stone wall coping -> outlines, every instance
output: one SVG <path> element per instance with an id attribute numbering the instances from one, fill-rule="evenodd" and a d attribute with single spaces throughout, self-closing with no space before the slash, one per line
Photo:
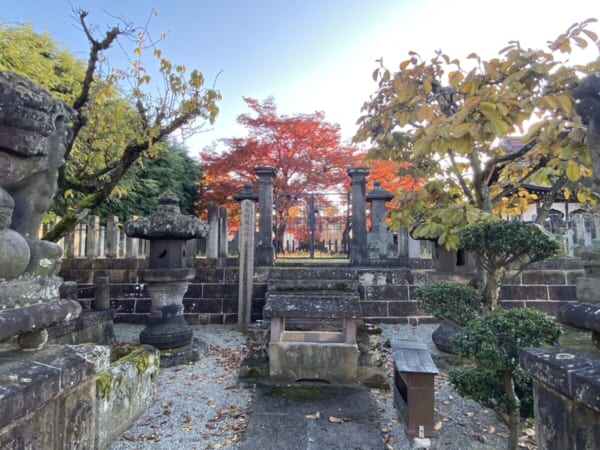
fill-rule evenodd
<path id="1" fill-rule="evenodd" d="M 600 332 L 600 304 L 593 304 L 574 302 L 570 302 L 560 306 L 556 313 L 557 320 L 564 324 L 572 326 L 576 328 L 591 331 Z"/>
<path id="2" fill-rule="evenodd" d="M 91 345 L 87 346 L 70 346 L 48 345 L 42 349 L 35 352 L 25 352 L 15 349 L 10 349 L 10 344 L 3 344 L 3 348 L 8 350 L 0 351 L 0 409 L 2 413 L 0 417 L 0 428 L 38 408 L 67 389 L 71 389 L 99 371 L 109 366 L 110 362 L 110 352 L 109 347 Z"/>
<path id="3" fill-rule="evenodd" d="M 531 377 L 557 391 L 563 395 L 588 407 L 600 413 L 600 365 L 599 352 L 594 350 L 587 350 L 567 349 L 556 347 L 551 349 L 531 348 L 522 350 L 520 356 L 521 365 Z"/>

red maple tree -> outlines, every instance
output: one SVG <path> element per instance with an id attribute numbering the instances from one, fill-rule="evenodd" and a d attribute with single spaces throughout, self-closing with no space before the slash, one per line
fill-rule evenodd
<path id="1" fill-rule="evenodd" d="M 244 98 L 251 112 L 239 116 L 237 121 L 247 129 L 247 136 L 222 140 L 226 150 L 220 151 L 214 147 L 205 149 L 201 155 L 203 172 L 199 200 L 197 204 L 199 213 L 205 211 L 209 202 L 215 202 L 229 209 L 230 229 L 236 230 L 239 219 L 239 205 L 231 196 L 243 189 L 245 183 L 252 182 L 256 188 L 255 166 L 272 166 L 277 172 L 274 182 L 275 195 L 282 193 L 292 194 L 317 191 L 342 192 L 347 191 L 349 183 L 347 168 L 361 164 L 363 156 L 356 147 L 342 145 L 339 125 L 326 122 L 324 112 L 316 112 L 309 114 L 281 115 L 277 111 L 275 101 L 271 98 L 261 102 L 251 98 Z M 287 209 L 281 208 L 279 223 L 285 225 Z"/>
<path id="2" fill-rule="evenodd" d="M 423 178 L 413 176 L 411 173 L 411 164 L 407 162 L 400 163 L 395 161 L 387 160 L 370 159 L 366 165 L 371 169 L 367 186 L 367 190 L 372 190 L 374 181 L 379 181 L 382 188 L 388 190 L 394 195 L 398 189 L 407 190 L 418 190 L 426 183 Z"/>

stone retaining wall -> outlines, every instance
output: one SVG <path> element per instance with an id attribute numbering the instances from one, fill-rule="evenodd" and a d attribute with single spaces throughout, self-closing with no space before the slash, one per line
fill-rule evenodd
<path id="1" fill-rule="evenodd" d="M 473 274 L 440 273 L 424 267 L 420 261 L 413 261 L 410 268 L 353 268 L 347 265 L 347 270 L 355 271 L 360 281 L 359 289 L 364 318 L 374 322 L 415 323 L 432 321 L 432 319 L 418 310 L 414 289 L 428 279 L 457 279 L 468 281 Z M 93 279 L 97 276 L 109 276 L 111 281 L 111 306 L 116 312 L 116 321 L 132 323 L 146 323 L 151 301 L 145 285 L 139 282 L 138 270 L 147 267 L 144 259 L 71 259 L 64 262 L 61 275 L 66 280 L 73 280 L 78 283 L 79 299 L 85 306 L 89 306 L 94 295 Z M 520 273 L 514 273 L 502 289 L 503 304 L 507 307 L 534 307 L 553 315 L 560 302 L 575 300 L 575 280 L 584 273 L 578 258 L 557 258 L 534 266 Z M 197 273 L 184 297 L 185 315 L 189 324 L 220 323 L 237 323 L 238 293 L 238 270 L 234 259 L 228 260 L 224 268 L 217 268 L 214 263 L 204 259 L 194 259 Z M 277 267 L 255 269 L 252 314 L 252 320 L 261 319 L 267 285 L 268 270 L 277 270 Z"/>

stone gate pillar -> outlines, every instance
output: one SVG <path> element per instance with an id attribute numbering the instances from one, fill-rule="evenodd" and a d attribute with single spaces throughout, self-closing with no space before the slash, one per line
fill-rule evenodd
<path id="1" fill-rule="evenodd" d="M 238 299 L 238 324 L 247 327 L 251 324 L 251 317 L 255 251 L 255 223 L 256 217 L 255 210 L 255 204 L 258 200 L 258 196 L 252 189 L 252 184 L 248 182 L 242 191 L 233 195 L 233 199 L 241 203 L 241 213 L 239 227 L 238 254 L 239 254 L 239 276 Z"/>
<path id="2" fill-rule="evenodd" d="M 352 236 L 350 240 L 349 251 L 350 263 L 353 265 L 360 265 L 368 262 L 368 254 L 366 224 L 366 178 L 370 172 L 370 169 L 366 167 L 351 167 L 348 171 L 351 181 L 352 208 L 351 229 Z"/>
<path id="3" fill-rule="evenodd" d="M 274 249 L 272 236 L 273 232 L 273 219 L 272 215 L 273 203 L 273 179 L 276 174 L 276 169 L 272 167 L 264 166 L 255 168 L 255 172 L 258 177 L 259 224 L 259 229 L 257 239 L 255 262 L 257 266 L 272 265 L 274 261 Z"/>

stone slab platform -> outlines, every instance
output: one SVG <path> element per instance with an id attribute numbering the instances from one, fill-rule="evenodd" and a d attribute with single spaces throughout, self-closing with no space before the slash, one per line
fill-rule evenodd
<path id="1" fill-rule="evenodd" d="M 247 450 L 305 450 L 327 450 L 368 449 L 377 450 L 385 448 L 377 419 L 377 411 L 375 402 L 368 390 L 362 387 L 344 387 L 301 384 L 288 386 L 258 386 L 251 410 L 250 422 L 244 436 L 244 440 L 239 444 L 238 449 Z M 329 421 L 330 417 L 343 419 L 342 423 L 333 423 Z M 317 414 L 321 416 L 317 419 L 310 419 L 305 416 Z"/>

